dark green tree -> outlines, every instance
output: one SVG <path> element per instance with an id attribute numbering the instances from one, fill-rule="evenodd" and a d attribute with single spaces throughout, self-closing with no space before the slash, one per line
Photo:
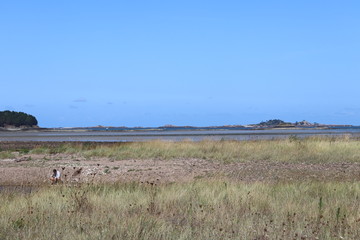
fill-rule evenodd
<path id="1" fill-rule="evenodd" d="M 23 126 L 27 126 L 29 127 L 37 125 L 38 123 L 37 119 L 33 116 L 29 114 L 23 112 L 7 111 L 9 110 L 5 111 L 0 111 L 0 127 L 3 127 L 7 125 L 12 125 L 18 127 Z"/>
<path id="2" fill-rule="evenodd" d="M 287 124 L 287 123 L 279 119 L 271 119 L 273 120 L 269 120 L 265 122 L 261 122 L 260 125 L 265 126 L 276 126 L 280 125 Z"/>

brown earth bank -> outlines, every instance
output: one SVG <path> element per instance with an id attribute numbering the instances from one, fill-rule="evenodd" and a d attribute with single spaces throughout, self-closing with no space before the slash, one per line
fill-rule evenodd
<path id="1" fill-rule="evenodd" d="M 49 179 L 53 169 L 59 169 L 62 175 L 62 181 L 66 183 L 87 182 L 97 182 L 110 183 L 131 181 L 153 183 L 162 183 L 190 181 L 194 179 L 203 178 L 221 177 L 236 181 L 253 182 L 310 181 L 360 181 L 360 163 L 320 163 L 314 164 L 258 161 L 226 164 L 211 160 L 191 158 L 181 158 L 165 160 L 155 159 L 145 159 L 141 160 L 135 159 L 118 160 L 102 157 L 85 158 L 80 155 L 60 153 L 52 154 L 29 154 L 27 150 L 39 145 L 49 147 L 54 147 L 62 143 L 16 142 L 10 143 L 1 143 L 1 150 L 12 150 L 12 158 L 0 159 L 0 186 L 13 185 L 37 185 L 50 184 Z"/>

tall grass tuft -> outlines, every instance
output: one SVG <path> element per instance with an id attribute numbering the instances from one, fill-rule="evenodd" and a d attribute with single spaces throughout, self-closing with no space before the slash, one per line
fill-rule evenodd
<path id="1" fill-rule="evenodd" d="M 2 192 L 0 198 L 0 239 L 47 239 L 51 236 L 59 239 L 200 239 L 360 239 L 360 208 L 358 202 L 360 191 L 360 183 L 325 183 L 315 182 L 293 183 L 235 183 L 220 179 L 212 179 L 160 185 L 153 183 L 144 184 L 132 182 L 101 185 L 55 186 L 42 188 L 29 194 Z"/>
<path id="2" fill-rule="evenodd" d="M 108 145 L 104 144 L 68 143 L 52 148 L 36 148 L 30 151 L 32 153 L 42 153 L 46 154 L 59 153 L 73 153 L 80 154 L 87 158 L 93 158 L 104 157 L 116 160 L 133 159 L 160 159 L 164 160 L 180 158 L 196 158 L 225 163 L 257 161 L 284 162 L 297 162 L 318 163 L 341 162 L 359 162 L 360 156 L 360 141 L 346 137 L 312 137 L 304 139 L 289 137 L 288 139 L 272 140 L 236 141 L 214 141 L 206 140 L 198 142 L 188 141 L 176 142 L 158 141 L 127 143 L 120 143 Z"/>

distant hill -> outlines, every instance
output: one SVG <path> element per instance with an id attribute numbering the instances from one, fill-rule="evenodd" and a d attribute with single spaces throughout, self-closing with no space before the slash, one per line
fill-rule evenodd
<path id="1" fill-rule="evenodd" d="M 11 126 L 18 127 L 36 127 L 38 123 L 37 119 L 33 116 L 29 114 L 21 112 L 9 111 L 0 111 L 0 127 L 2 127 L 6 128 Z"/>

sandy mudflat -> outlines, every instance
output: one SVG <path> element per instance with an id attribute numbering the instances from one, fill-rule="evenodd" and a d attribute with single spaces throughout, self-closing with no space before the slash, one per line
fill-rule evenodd
<path id="1" fill-rule="evenodd" d="M 295 163 L 253 162 L 224 164 L 201 159 L 178 159 L 164 160 L 152 159 L 140 160 L 132 159 L 115 161 L 107 158 L 95 158 L 87 159 L 75 154 L 22 154 L 14 152 L 15 157 L 10 159 L 0 159 L 0 185 L 25 185 L 49 184 L 49 178 L 53 168 L 59 169 L 62 173 L 62 178 L 66 183 L 75 182 L 114 182 L 121 181 L 156 182 L 160 183 L 189 181 L 193 179 L 201 178 L 222 177 L 230 178 L 235 181 L 252 182 L 259 181 L 263 182 L 286 181 L 304 181 L 308 180 L 331 181 L 360 181 L 360 163 L 337 163 L 315 164 Z"/>

